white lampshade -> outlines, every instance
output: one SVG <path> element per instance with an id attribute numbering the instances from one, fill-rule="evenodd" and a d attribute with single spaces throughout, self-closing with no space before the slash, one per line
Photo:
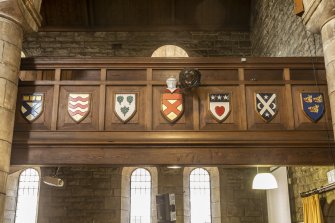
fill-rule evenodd
<path id="1" fill-rule="evenodd" d="M 276 180 L 274 176 L 270 173 L 258 173 L 255 177 L 253 181 L 252 188 L 253 189 L 259 189 L 263 190 L 274 189 L 278 188 L 278 185 Z"/>

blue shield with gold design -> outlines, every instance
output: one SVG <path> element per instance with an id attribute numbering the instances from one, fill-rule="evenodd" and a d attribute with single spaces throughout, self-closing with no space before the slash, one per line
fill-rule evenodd
<path id="1" fill-rule="evenodd" d="M 301 93 L 301 95 L 302 107 L 305 114 L 311 121 L 316 122 L 322 117 L 325 109 L 324 102 L 323 94 L 321 93 L 308 93 L 304 92 L 306 93 Z"/>
<path id="2" fill-rule="evenodd" d="M 42 113 L 43 112 L 43 108 L 44 94 L 42 93 L 34 93 L 32 94 L 23 94 L 22 97 L 20 111 L 23 116 L 27 121 L 32 122 L 38 118 Z"/>

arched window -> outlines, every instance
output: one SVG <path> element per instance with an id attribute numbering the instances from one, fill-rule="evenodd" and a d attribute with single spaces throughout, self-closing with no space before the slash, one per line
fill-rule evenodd
<path id="1" fill-rule="evenodd" d="M 186 51 L 180 47 L 173 45 L 165 45 L 160 47 L 154 51 L 151 57 L 189 57 Z"/>
<path id="2" fill-rule="evenodd" d="M 190 197 L 191 219 L 191 223 L 211 223 L 211 196 L 210 175 L 206 170 L 202 168 L 196 168 L 191 172 L 190 177 Z"/>
<path id="3" fill-rule="evenodd" d="M 23 171 L 20 175 L 19 180 L 18 191 L 17 204 L 15 218 L 15 223 L 36 223 L 37 217 L 38 197 L 39 191 L 40 177 L 38 171 L 34 169 L 30 168 Z"/>
<path id="4" fill-rule="evenodd" d="M 143 168 L 135 169 L 131 175 L 130 184 L 130 192 L 131 190 L 130 198 L 131 206 L 130 211 L 130 215 L 131 223 L 151 223 L 151 176 L 148 170 Z"/>

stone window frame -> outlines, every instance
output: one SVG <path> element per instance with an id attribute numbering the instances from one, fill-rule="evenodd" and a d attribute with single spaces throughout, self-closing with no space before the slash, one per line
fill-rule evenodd
<path id="1" fill-rule="evenodd" d="M 184 199 L 184 223 L 191 223 L 190 208 L 190 175 L 193 170 L 199 168 L 201 168 L 205 170 L 209 173 L 210 180 L 211 194 L 211 223 L 220 223 L 221 221 L 221 213 L 220 180 L 220 176 L 219 171 L 217 167 L 184 167 L 183 174 Z"/>
<path id="2" fill-rule="evenodd" d="M 39 167 L 28 167 L 23 169 L 8 175 L 8 177 L 12 177 L 12 180 L 15 181 L 15 185 L 8 185 L 8 180 L 7 183 L 7 187 L 6 192 L 10 190 L 13 190 L 14 187 L 16 192 L 15 195 L 15 211 L 13 217 L 13 222 L 16 223 L 16 219 L 17 205 L 19 194 L 18 195 L 19 190 L 19 186 L 20 178 L 23 172 L 29 169 L 31 169 L 35 170 L 38 174 L 39 178 L 39 182 L 37 194 L 36 213 L 36 222 L 38 222 L 38 220 L 39 212 L 38 214 L 39 209 L 39 205 L 40 193 L 42 178 L 41 171 Z M 6 199 L 7 201 L 7 196 Z M 7 211 L 6 209 L 5 212 Z"/>
<path id="3" fill-rule="evenodd" d="M 151 223 L 156 223 L 157 221 L 156 204 L 156 196 L 158 193 L 158 172 L 156 167 L 122 167 L 121 184 L 121 219 L 120 223 L 130 223 L 130 186 L 131 182 L 130 181 L 132 173 L 137 169 L 140 168 L 146 169 L 150 174 L 151 176 Z"/>

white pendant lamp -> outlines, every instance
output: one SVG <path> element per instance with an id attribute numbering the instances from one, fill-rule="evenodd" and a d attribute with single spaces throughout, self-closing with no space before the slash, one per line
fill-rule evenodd
<path id="1" fill-rule="evenodd" d="M 267 190 L 271 189 L 275 189 L 278 188 L 278 184 L 276 178 L 270 173 L 258 173 L 258 167 L 257 169 L 257 174 L 254 178 L 253 180 L 252 189 Z"/>

